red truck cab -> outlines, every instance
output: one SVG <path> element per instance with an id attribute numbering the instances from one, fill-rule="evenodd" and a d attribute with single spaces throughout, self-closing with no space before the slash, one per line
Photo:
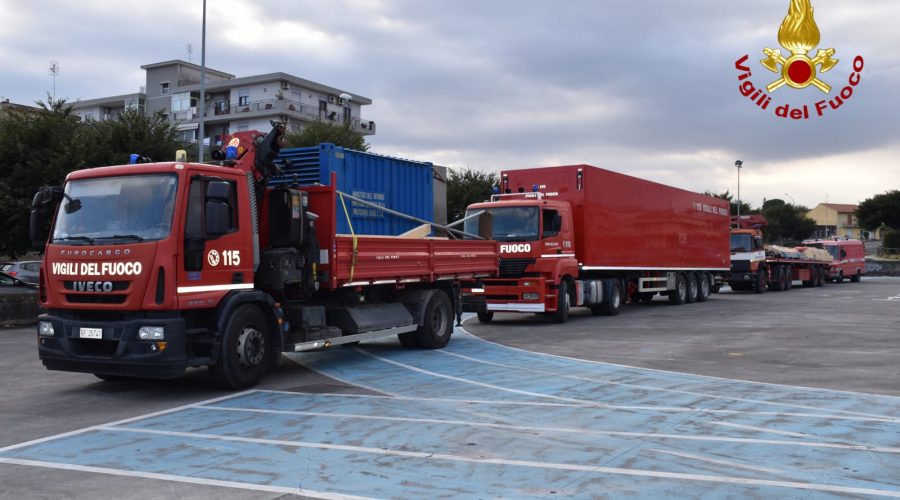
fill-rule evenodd
<path id="1" fill-rule="evenodd" d="M 545 198 L 544 193 L 536 192 L 493 195 L 490 202 L 472 204 L 468 208 L 465 232 L 498 241 L 500 256 L 500 279 L 490 281 L 490 295 L 492 299 L 487 310 L 478 313 L 481 320 L 489 320 L 494 311 L 542 313 L 564 309 L 559 307 L 559 301 L 568 299 L 567 283 L 578 275 L 578 263 L 575 255 L 571 205 L 567 202 Z M 564 283 L 561 292 L 558 283 Z"/>

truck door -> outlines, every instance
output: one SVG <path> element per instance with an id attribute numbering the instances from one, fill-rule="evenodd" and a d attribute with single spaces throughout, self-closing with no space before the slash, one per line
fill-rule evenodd
<path id="1" fill-rule="evenodd" d="M 190 180 L 184 227 L 184 252 L 179 261 L 178 292 L 181 307 L 214 307 L 220 298 L 231 290 L 253 289 L 252 252 L 249 211 L 246 206 L 250 196 L 246 179 L 199 175 L 192 175 Z"/>

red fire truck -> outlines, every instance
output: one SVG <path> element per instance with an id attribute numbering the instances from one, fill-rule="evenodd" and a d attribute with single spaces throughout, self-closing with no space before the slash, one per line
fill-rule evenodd
<path id="1" fill-rule="evenodd" d="M 32 238 L 46 242 L 40 285 L 40 302 L 48 312 L 38 318 L 39 357 L 48 369 L 94 373 L 102 379 L 117 377 L 176 378 L 189 367 L 207 366 L 215 382 L 229 389 L 254 386 L 283 353 L 325 348 L 396 333 L 407 347 L 442 348 L 448 341 L 460 307 L 459 280 L 497 274 L 498 249 L 494 241 L 430 239 L 336 234 L 338 217 L 350 218 L 333 174 L 331 185 L 269 187 L 268 179 L 278 171 L 273 161 L 281 146 L 283 126 L 277 124 L 268 135 L 243 131 L 231 137 L 213 165 L 184 162 L 139 163 L 77 171 L 69 174 L 63 188 L 44 188 L 35 195 L 32 212 Z"/>
<path id="2" fill-rule="evenodd" d="M 828 271 L 828 279 L 841 284 L 846 277 L 852 282 L 859 282 L 865 274 L 865 249 L 862 241 L 854 239 L 832 239 L 830 240 L 812 240 L 803 242 L 807 246 L 824 249 L 829 252 L 833 259 Z"/>
<path id="3" fill-rule="evenodd" d="M 624 301 L 650 301 L 658 294 L 664 294 L 673 305 L 707 300 L 717 276 L 729 270 L 729 215 L 726 201 L 587 165 L 573 165 L 507 171 L 501 172 L 498 192 L 489 201 L 468 206 L 465 220 L 465 232 L 497 240 L 500 244 L 500 277 L 485 279 L 466 289 L 466 309 L 477 312 L 481 322 L 491 321 L 495 312 L 526 312 L 551 314 L 556 322 L 566 322 L 570 306 L 586 306 L 595 314 L 616 315 Z"/>

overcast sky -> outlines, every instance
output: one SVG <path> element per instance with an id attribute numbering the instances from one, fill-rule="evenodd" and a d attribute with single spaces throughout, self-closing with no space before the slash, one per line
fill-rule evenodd
<path id="1" fill-rule="evenodd" d="M 373 151 L 451 166 L 493 171 L 525 167 L 586 163 L 696 191 L 737 191 L 736 159 L 742 160 L 741 197 L 756 207 L 766 198 L 780 198 L 812 207 L 821 202 L 852 203 L 900 186 L 900 0 L 812 0 L 821 39 L 817 48 L 834 48 L 838 65 L 817 77 L 833 87 L 828 96 L 815 88 L 793 89 L 785 86 L 769 94 L 773 101 L 765 111 L 740 94 L 736 60 L 748 53 L 753 85 L 761 88 L 779 77 L 760 66 L 764 47 L 779 48 L 778 31 L 790 0 L 533 1 L 529 0 L 291 0 L 271 1 L 208 0 L 207 66 L 239 76 L 281 71 L 374 99 L 363 111 L 363 119 L 377 122 L 377 134 L 369 138 Z M 146 81 L 141 65 L 175 59 L 188 59 L 187 44 L 193 45 L 192 62 L 200 64 L 202 0 L 108 1 L 0 0 L 0 97 L 28 105 L 51 91 L 50 61 L 60 62 L 55 94 L 71 101 L 136 92 Z M 865 60 L 858 84 L 840 108 L 815 117 L 815 102 L 836 97 L 848 83 L 857 54 Z M 810 119 L 797 121 L 775 116 L 775 107 L 786 104 L 810 107 Z"/>

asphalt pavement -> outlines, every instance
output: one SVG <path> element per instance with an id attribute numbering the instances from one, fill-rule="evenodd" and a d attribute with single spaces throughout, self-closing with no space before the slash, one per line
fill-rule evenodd
<path id="1" fill-rule="evenodd" d="M 406 350 L 392 339 L 351 348 L 292 356 L 252 392 L 230 393 L 215 389 L 201 369 L 173 381 L 102 382 L 89 375 L 45 371 L 38 361 L 32 328 L 0 329 L 3 412 L 0 417 L 0 498 L 275 498 L 288 497 L 340 498 L 676 496 L 791 497 L 900 496 L 897 479 L 900 396 L 900 278 L 870 278 L 860 282 L 760 295 L 721 292 L 709 302 L 675 307 L 662 302 L 628 307 L 617 317 L 596 317 L 577 311 L 563 327 L 538 316 L 497 315 L 489 326 L 470 319 L 443 351 Z"/>

